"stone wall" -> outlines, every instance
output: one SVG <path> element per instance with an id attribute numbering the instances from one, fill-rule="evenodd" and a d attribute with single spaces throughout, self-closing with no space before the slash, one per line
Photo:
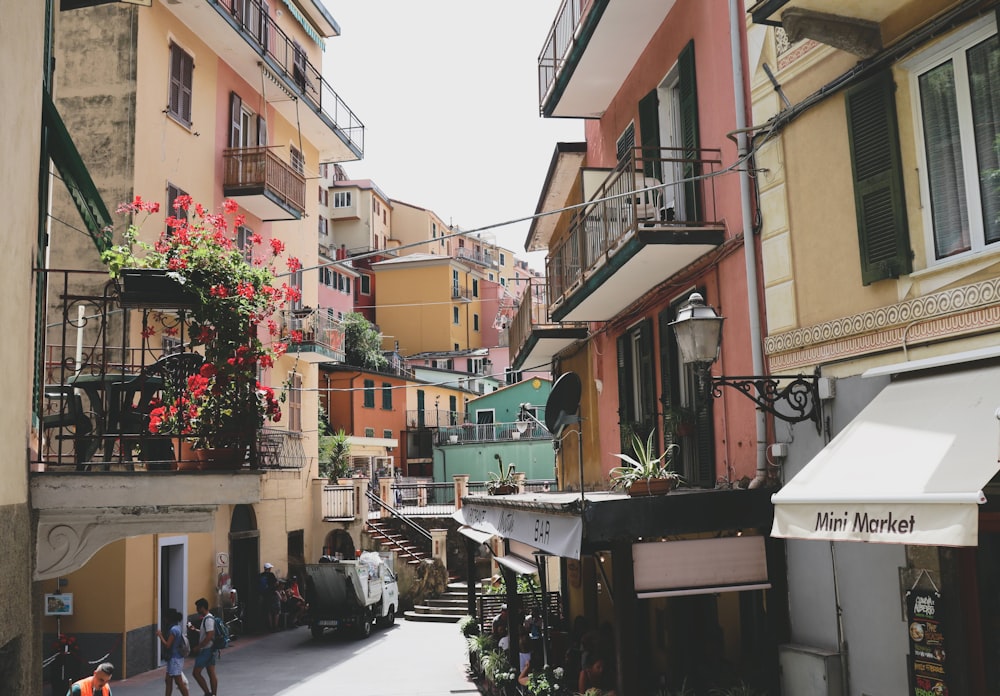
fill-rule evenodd
<path id="1" fill-rule="evenodd" d="M 16 693 L 41 693 L 41 653 L 35 637 L 40 626 L 41 596 L 36 601 L 32 594 L 31 570 L 32 562 L 30 555 L 33 548 L 30 516 L 27 504 L 13 504 L 0 507 L 0 538 L 8 540 L 23 540 L 23 543 L 7 543 L 0 545 L 0 568 L 5 569 L 0 576 L 0 681 L 6 689 Z"/>

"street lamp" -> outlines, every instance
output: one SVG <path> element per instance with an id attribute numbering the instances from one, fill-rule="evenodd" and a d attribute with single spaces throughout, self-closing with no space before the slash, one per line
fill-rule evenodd
<path id="1" fill-rule="evenodd" d="M 812 375 L 720 376 L 710 375 L 710 365 L 717 360 L 720 350 L 723 318 L 710 306 L 706 305 L 700 293 L 692 293 L 687 302 L 678 309 L 676 320 L 669 324 L 673 329 L 682 361 L 686 364 L 694 364 L 706 391 L 714 397 L 721 397 L 721 387 L 735 388 L 754 401 L 759 408 L 786 422 L 795 423 L 811 420 L 821 429 L 821 416 L 818 371 Z"/>

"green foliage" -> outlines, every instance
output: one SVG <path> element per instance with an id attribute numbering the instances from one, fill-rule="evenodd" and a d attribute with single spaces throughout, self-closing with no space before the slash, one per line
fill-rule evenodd
<path id="1" fill-rule="evenodd" d="M 374 325 L 369 322 L 361 313 L 353 312 L 346 315 L 343 320 L 345 357 L 347 364 L 357 367 L 375 370 L 383 369 L 389 363 L 381 351 L 382 337 Z"/>
<path id="2" fill-rule="evenodd" d="M 528 677 L 527 692 L 533 696 L 552 696 L 558 694 L 568 693 L 562 686 L 563 669 L 558 667 L 554 669 L 546 666 L 543 669 L 531 672 Z"/>
<path id="3" fill-rule="evenodd" d="M 496 494 L 506 487 L 512 487 L 516 489 L 515 468 L 514 464 L 510 463 L 505 471 L 501 456 L 498 452 L 494 456 L 498 464 L 498 472 L 489 472 L 490 479 L 487 483 L 487 490 L 489 494 Z"/>
<path id="4" fill-rule="evenodd" d="M 332 479 L 349 476 L 351 445 L 345 432 L 342 428 L 334 435 L 324 435 L 319 438 L 318 460 L 319 464 L 319 475 L 322 478 Z"/>
<path id="5" fill-rule="evenodd" d="M 531 576 L 519 574 L 517 576 L 517 593 L 522 595 L 525 594 L 532 594 L 538 591 L 538 587 L 535 582 L 535 576 Z M 502 574 L 496 583 L 490 583 L 485 590 L 486 594 L 506 594 L 507 590 Z"/>
<path id="6" fill-rule="evenodd" d="M 655 457 L 655 449 L 653 441 L 655 431 L 651 431 L 644 442 L 637 434 L 632 434 L 632 447 L 635 457 L 627 454 L 614 453 L 612 454 L 628 464 L 616 467 L 610 470 L 612 489 L 620 488 L 627 491 L 635 482 L 640 481 L 660 478 L 665 479 L 674 479 L 678 484 L 683 482 L 683 477 L 677 472 L 671 469 L 673 455 L 676 451 L 677 445 L 672 445 L 659 455 Z"/>
<path id="7" fill-rule="evenodd" d="M 463 636 L 467 638 L 479 634 L 479 626 L 476 618 L 470 615 L 465 615 L 458 623 L 458 627 Z"/>
<path id="8" fill-rule="evenodd" d="M 480 655 L 480 662 L 482 671 L 487 680 L 494 684 L 500 685 L 514 681 L 518 676 L 511 666 L 506 651 L 495 649 Z"/>

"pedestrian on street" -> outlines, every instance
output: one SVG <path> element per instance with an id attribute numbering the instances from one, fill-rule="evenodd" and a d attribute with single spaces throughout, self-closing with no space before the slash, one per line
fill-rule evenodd
<path id="1" fill-rule="evenodd" d="M 114 668 L 113 664 L 109 662 L 103 662 L 95 670 L 92 676 L 80 680 L 72 684 L 66 696 L 111 696 L 111 689 L 109 683 L 113 674 Z"/>
<path id="2" fill-rule="evenodd" d="M 193 650 L 196 654 L 193 675 L 203 692 L 204 696 L 216 696 L 218 684 L 215 665 L 216 661 L 216 651 L 214 647 L 215 625 L 215 618 L 210 614 L 208 601 L 204 598 L 199 598 L 194 605 L 201 619 L 198 644 Z M 207 671 L 211 689 L 202 674 L 203 670 Z"/>
<path id="3" fill-rule="evenodd" d="M 170 607 L 166 612 L 167 621 L 169 626 L 168 637 L 165 639 L 161 631 L 157 628 L 156 635 L 167 650 L 167 667 L 165 679 L 165 696 L 171 696 L 174 683 L 182 696 L 189 696 L 188 683 L 183 671 L 184 663 L 184 656 L 181 650 L 183 640 L 181 622 L 183 617 L 180 612 Z"/>
<path id="4" fill-rule="evenodd" d="M 262 613 L 266 619 L 268 630 L 273 632 L 277 629 L 278 619 L 281 607 L 278 592 L 278 585 L 277 578 L 273 571 L 274 565 L 265 562 L 264 569 L 260 574 L 258 584 Z"/>

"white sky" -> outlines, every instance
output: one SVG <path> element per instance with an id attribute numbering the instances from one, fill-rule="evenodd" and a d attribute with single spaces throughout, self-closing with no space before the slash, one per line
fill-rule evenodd
<path id="1" fill-rule="evenodd" d="M 489 3 L 477 0 L 323 0 L 343 35 L 327 40 L 323 69 L 325 77 L 366 126 L 364 160 L 343 164 L 351 179 L 371 179 L 391 198 L 432 210 L 444 220 L 467 230 L 533 214 L 554 148 L 557 141 L 583 141 L 582 120 L 541 119 L 538 108 L 537 59 L 561 0 L 509 0 Z M 530 223 L 524 222 L 495 230 L 498 243 L 528 258 L 532 266 L 542 270 L 544 254 L 524 255 L 524 243 Z"/>

